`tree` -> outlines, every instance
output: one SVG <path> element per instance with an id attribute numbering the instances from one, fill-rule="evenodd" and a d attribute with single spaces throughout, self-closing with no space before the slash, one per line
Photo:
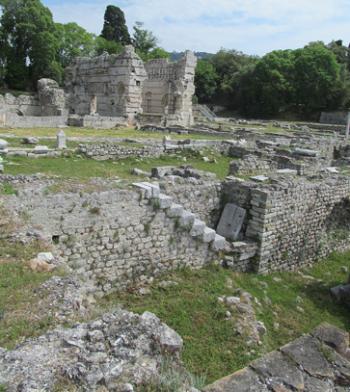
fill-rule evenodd
<path id="1" fill-rule="evenodd" d="M 114 54 L 118 54 L 122 52 L 123 51 L 123 47 L 121 44 L 114 41 L 109 41 L 100 36 L 101 37 L 96 37 L 94 44 L 95 48 L 94 49 L 94 54 L 97 55 L 102 55 L 103 53 Z"/>
<path id="2" fill-rule="evenodd" d="M 102 32 L 100 36 L 108 41 L 113 41 L 122 45 L 127 45 L 131 44 L 131 40 L 128 29 L 126 23 L 125 16 L 122 10 L 118 7 L 112 5 L 108 5 L 106 9 L 104 17 L 104 24 Z"/>
<path id="3" fill-rule="evenodd" d="M 218 84 L 218 75 L 213 65 L 209 61 L 205 60 L 199 60 L 197 64 L 195 79 L 196 95 L 200 103 L 207 103 L 211 101 L 215 94 L 217 90 Z"/>
<path id="4" fill-rule="evenodd" d="M 160 47 L 157 47 L 153 49 L 146 55 L 148 56 L 143 56 L 143 58 L 145 61 L 149 61 L 155 59 L 159 59 L 163 58 L 166 59 L 170 58 L 170 54 L 167 51 Z"/>
<path id="5" fill-rule="evenodd" d="M 337 60 L 336 55 L 321 42 L 315 42 L 295 51 L 295 77 L 296 101 L 304 113 L 310 113 L 315 111 L 330 110 L 338 108 L 343 98 L 343 93 L 341 77 L 341 67 Z"/>
<path id="6" fill-rule="evenodd" d="M 158 40 L 151 31 L 147 30 L 143 28 L 144 24 L 141 22 L 136 22 L 134 28 L 134 32 L 132 41 L 135 48 L 138 53 L 142 58 L 146 58 L 151 51 L 157 47 Z"/>
<path id="7" fill-rule="evenodd" d="M 294 71 L 294 53 L 290 50 L 274 51 L 266 55 L 257 63 L 251 76 L 255 86 L 250 85 L 252 96 L 252 100 L 251 105 L 245 105 L 246 111 L 250 107 L 250 111 L 254 111 L 254 115 L 271 116 L 275 115 L 285 110 L 293 103 L 294 93 L 293 75 Z"/>
<path id="8" fill-rule="evenodd" d="M 6 64 L 6 73 L 5 80 L 10 88 L 21 89 L 25 89 L 36 85 L 36 78 L 47 77 L 53 77 L 60 82 L 62 75 L 62 69 L 56 58 L 58 43 L 55 33 L 55 27 L 50 10 L 42 5 L 41 0 L 18 0 L 2 1 L 2 14 L 0 20 L 0 42 L 2 62 Z"/>
<path id="9" fill-rule="evenodd" d="M 95 47 L 95 36 L 87 31 L 76 23 L 71 23 L 65 24 L 55 23 L 55 35 L 58 41 L 58 56 L 60 64 L 64 67 L 70 64 L 74 57 L 83 56 L 90 56 L 94 53 Z"/>

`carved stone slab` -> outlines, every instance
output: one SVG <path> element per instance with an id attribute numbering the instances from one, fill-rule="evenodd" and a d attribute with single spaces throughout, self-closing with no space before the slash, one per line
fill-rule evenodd
<path id="1" fill-rule="evenodd" d="M 243 224 L 246 214 L 246 210 L 234 204 L 228 203 L 225 207 L 220 220 L 219 224 L 217 228 L 217 233 L 222 236 L 228 239 L 235 240 L 237 239 L 242 228 Z"/>

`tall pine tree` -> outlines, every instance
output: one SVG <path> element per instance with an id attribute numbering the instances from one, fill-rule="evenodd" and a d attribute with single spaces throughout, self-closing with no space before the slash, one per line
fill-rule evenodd
<path id="1" fill-rule="evenodd" d="M 104 24 L 101 36 L 105 39 L 109 41 L 114 41 L 123 45 L 127 45 L 131 43 L 131 39 L 126 23 L 125 16 L 122 10 L 118 7 L 112 5 L 108 5 L 106 9 L 104 17 Z"/>

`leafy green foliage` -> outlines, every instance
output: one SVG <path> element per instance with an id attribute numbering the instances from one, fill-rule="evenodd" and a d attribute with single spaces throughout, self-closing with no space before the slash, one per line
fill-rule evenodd
<path id="1" fill-rule="evenodd" d="M 93 54 L 96 49 L 96 39 L 94 35 L 88 32 L 82 27 L 75 23 L 69 23 L 65 24 L 55 23 L 56 30 L 56 34 L 58 41 L 58 54 L 59 60 L 63 67 L 65 67 L 70 64 L 73 59 L 78 56 L 89 56 Z"/>
<path id="2" fill-rule="evenodd" d="M 96 37 L 95 42 L 95 53 L 96 55 L 100 55 L 106 52 L 106 53 L 111 54 L 118 54 L 122 52 L 123 50 L 123 46 L 119 43 L 115 41 L 106 40 L 106 39 L 100 36 L 101 37 Z"/>
<path id="3" fill-rule="evenodd" d="M 119 44 L 124 45 L 128 45 L 131 43 L 131 39 L 129 33 L 126 23 L 124 12 L 118 7 L 112 5 L 108 5 L 106 9 L 104 17 L 104 24 L 103 29 L 101 35 L 105 40 L 109 41 L 113 41 Z"/>
<path id="4" fill-rule="evenodd" d="M 5 80 L 9 87 L 17 89 L 25 89 L 33 86 L 38 78 L 45 77 L 49 77 L 60 81 L 62 77 L 62 68 L 57 59 L 58 41 L 54 33 L 55 27 L 50 10 L 42 5 L 41 0 L 14 0 L 3 4 L 0 22 L 0 41 L 1 53 L 0 51 L 1 62 L 6 65 L 6 70 L 3 71 Z"/>
<path id="5" fill-rule="evenodd" d="M 134 31 L 133 35 L 132 42 L 138 54 L 144 61 L 148 61 L 153 59 L 162 58 L 167 58 L 171 55 L 162 48 L 157 47 L 158 40 L 151 31 L 147 30 L 143 28 L 144 24 L 141 22 L 136 22 L 134 27 Z"/>
<path id="6" fill-rule="evenodd" d="M 205 60 L 199 60 L 197 65 L 195 77 L 196 95 L 200 103 L 201 102 L 210 102 L 215 94 L 218 86 L 218 76 L 214 67 L 209 61 Z"/>

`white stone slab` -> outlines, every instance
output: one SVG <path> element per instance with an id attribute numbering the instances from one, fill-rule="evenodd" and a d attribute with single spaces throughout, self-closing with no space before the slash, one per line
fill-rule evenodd
<path id="1" fill-rule="evenodd" d="M 219 224 L 217 228 L 217 234 L 218 234 L 228 239 L 235 240 L 237 239 L 241 231 L 246 215 L 246 210 L 234 204 L 228 203 L 225 207 L 220 220 Z"/>
<path id="2" fill-rule="evenodd" d="M 250 177 L 251 180 L 258 182 L 264 182 L 270 179 L 268 178 L 270 177 L 267 177 L 263 175 L 260 175 L 256 176 Z"/>

